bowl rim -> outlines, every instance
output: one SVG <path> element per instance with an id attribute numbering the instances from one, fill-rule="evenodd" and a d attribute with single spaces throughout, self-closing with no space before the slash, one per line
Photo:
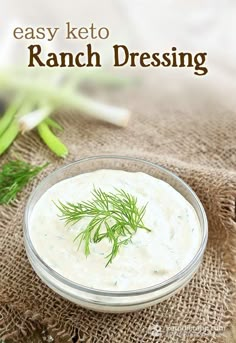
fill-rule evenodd
<path id="1" fill-rule="evenodd" d="M 158 291 L 168 287 L 191 274 L 197 268 L 205 250 L 208 238 L 208 223 L 206 214 L 203 206 L 199 198 L 189 185 L 173 172 L 157 164 L 141 158 L 119 155 L 108 155 L 100 155 L 84 157 L 62 166 L 56 169 L 40 181 L 36 188 L 31 193 L 26 205 L 23 219 L 24 241 L 26 252 L 30 251 L 30 258 L 34 257 L 44 271 L 61 283 L 74 289 L 72 290 L 86 292 L 95 295 L 110 297 L 116 297 L 135 296 L 142 295 Z M 191 195 L 195 200 L 202 218 L 203 225 L 202 226 L 202 238 L 198 249 L 191 261 L 182 269 L 172 277 L 160 283 L 144 288 L 125 291 L 115 291 L 98 289 L 85 286 L 70 280 L 63 276 L 48 265 L 40 256 L 37 252 L 30 238 L 29 217 L 29 210 L 33 199 L 43 185 L 57 174 L 62 172 L 68 168 L 75 166 L 73 165 L 100 159 L 106 159 L 127 160 L 133 162 L 140 162 L 149 166 L 160 170 L 165 174 L 178 181 Z"/>

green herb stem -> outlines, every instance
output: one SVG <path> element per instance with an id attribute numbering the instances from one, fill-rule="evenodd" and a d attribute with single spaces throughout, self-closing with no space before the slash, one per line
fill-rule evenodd
<path id="1" fill-rule="evenodd" d="M 29 98 L 35 98 L 35 93 L 39 98 L 43 98 L 47 99 L 54 108 L 63 106 L 67 106 L 75 109 L 85 114 L 94 118 L 108 122 L 115 125 L 123 127 L 126 126 L 130 118 L 130 111 L 125 108 L 115 107 L 117 106 L 108 105 L 98 101 L 92 99 L 86 96 L 80 92 L 73 91 L 71 88 L 66 86 L 62 87 L 55 87 L 55 85 L 49 83 L 43 82 L 32 83 L 30 80 L 20 79 L 20 80 L 12 76 L 5 77 L 3 73 L 0 76 L 0 88 L 11 89 L 20 89 L 26 93 Z"/>
<path id="2" fill-rule="evenodd" d="M 63 131 L 64 129 L 58 122 L 53 119 L 49 117 L 45 119 L 45 123 L 49 126 L 53 128 L 58 130 L 59 131 Z"/>
<path id="3" fill-rule="evenodd" d="M 13 143 L 19 132 L 19 127 L 16 121 L 15 120 L 11 122 L 11 123 L 1 136 L 0 139 L 0 155 L 2 155 L 10 146 Z"/>
<path id="4" fill-rule="evenodd" d="M 37 130 L 38 128 L 38 133 L 41 138 L 44 142 L 49 148 L 49 149 L 59 157 L 66 157 L 68 153 L 68 149 L 67 148 L 54 133 L 50 130 L 49 123 L 51 127 L 52 126 L 53 126 L 51 122 L 48 121 L 48 118 L 47 121 L 44 121 L 38 125 Z"/>
<path id="5" fill-rule="evenodd" d="M 20 104 L 20 100 L 22 100 L 22 98 L 18 98 L 10 104 L 0 120 L 0 136 L 2 135 L 9 126 L 13 120 L 17 111 L 19 108 Z"/>

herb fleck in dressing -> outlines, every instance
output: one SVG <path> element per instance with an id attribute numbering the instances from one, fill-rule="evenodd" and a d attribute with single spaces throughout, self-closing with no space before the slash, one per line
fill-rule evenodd
<path id="1" fill-rule="evenodd" d="M 196 212 L 184 197 L 168 184 L 160 180 L 140 172 L 135 173 L 118 170 L 100 170 L 93 172 L 79 175 L 60 182 L 51 187 L 39 200 L 33 210 L 30 220 L 30 235 L 34 246 L 38 254 L 49 266 L 68 279 L 82 285 L 103 290 L 130 290 L 148 287 L 164 281 L 173 276 L 184 268 L 192 259 L 199 248 L 201 236 L 200 226 Z M 58 207 L 54 205 L 58 200 L 62 203 L 80 203 L 84 201 L 93 201 L 93 194 L 95 188 L 108 193 L 121 189 L 137 199 L 137 205 L 139 209 L 146 208 L 142 219 L 143 226 L 149 229 L 137 229 L 128 243 L 121 245 L 116 256 L 112 259 L 112 263 L 107 264 L 106 257 L 110 254 L 113 243 L 106 238 L 95 243 L 90 241 L 89 247 L 90 253 L 85 255 L 85 241 L 81 240 L 81 245 L 80 249 L 74 240 L 86 227 L 90 223 L 88 218 L 74 223 L 72 226 L 65 226 L 65 222 L 60 218 Z"/>

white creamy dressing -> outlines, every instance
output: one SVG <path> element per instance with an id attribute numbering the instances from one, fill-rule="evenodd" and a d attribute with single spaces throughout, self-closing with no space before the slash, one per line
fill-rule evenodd
<path id="1" fill-rule="evenodd" d="M 127 290 L 145 288 L 167 280 L 183 269 L 193 258 L 199 248 L 201 236 L 200 226 L 196 212 L 185 198 L 167 183 L 141 172 L 134 173 L 118 170 L 96 170 L 98 171 L 83 174 L 61 181 L 49 189 L 37 202 L 30 217 L 30 234 L 34 247 L 41 258 L 52 268 L 60 274 L 70 280 L 82 285 L 103 290 Z M 111 263 L 105 268 L 107 256 L 111 249 L 111 244 L 106 238 L 99 243 L 91 243 L 91 252 L 89 256 L 85 257 L 83 244 L 77 250 L 78 244 L 72 241 L 79 232 L 84 229 L 85 221 L 80 222 L 71 227 L 65 227 L 65 223 L 58 218 L 59 211 L 53 202 L 59 200 L 63 202 L 80 202 L 86 200 L 91 200 L 94 187 L 107 191 L 115 192 L 114 188 L 122 189 L 138 198 L 138 207 L 144 206 L 148 202 L 144 218 L 144 225 L 151 229 L 151 233 L 139 228 L 130 243 L 121 247 L 118 254 Z"/>

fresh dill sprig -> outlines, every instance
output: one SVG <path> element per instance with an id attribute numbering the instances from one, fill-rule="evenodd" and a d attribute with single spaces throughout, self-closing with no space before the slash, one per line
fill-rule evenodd
<path id="1" fill-rule="evenodd" d="M 90 242 L 97 243 L 104 239 L 108 239 L 112 244 L 112 248 L 110 253 L 106 257 L 108 260 L 106 266 L 111 263 L 116 256 L 121 246 L 126 245 L 131 241 L 133 236 L 137 231 L 139 229 L 151 230 L 144 226 L 143 219 L 146 209 L 147 204 L 139 209 L 137 205 L 137 198 L 133 196 L 121 189 L 115 189 L 116 193 L 107 193 L 99 189 L 94 189 L 92 193 L 93 197 L 91 201 L 85 201 L 78 203 L 63 203 L 59 201 L 55 204 L 60 212 L 59 217 L 65 221 L 66 225 L 72 225 L 84 219 L 90 219 L 90 221 L 82 231 L 75 237 L 74 241 L 79 241 L 78 250 L 84 241 L 84 252 L 87 257 L 90 253 Z"/>
<path id="2" fill-rule="evenodd" d="M 41 166 L 34 166 L 24 161 L 18 160 L 13 160 L 8 162 L 3 165 L 0 171 L 0 204 L 8 204 L 14 200 L 19 192 L 24 188 L 26 184 L 30 181 L 49 164 L 47 163 Z"/>

